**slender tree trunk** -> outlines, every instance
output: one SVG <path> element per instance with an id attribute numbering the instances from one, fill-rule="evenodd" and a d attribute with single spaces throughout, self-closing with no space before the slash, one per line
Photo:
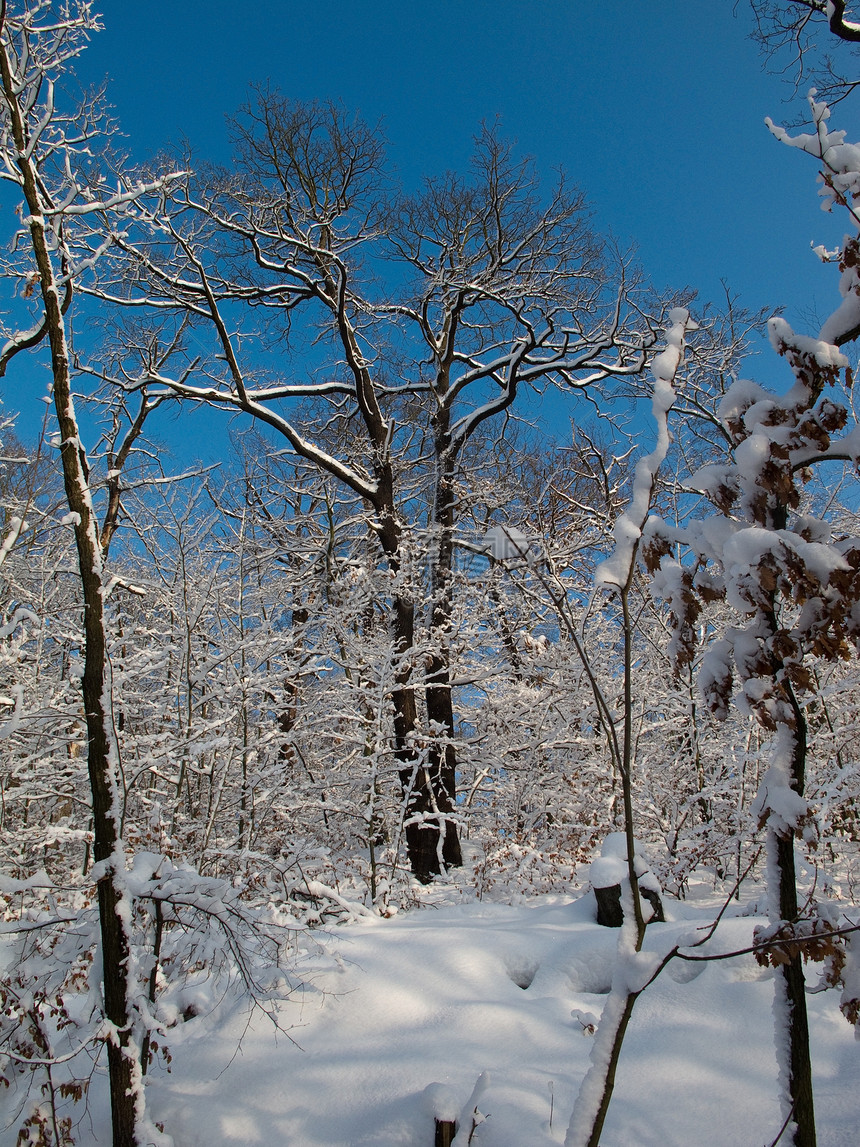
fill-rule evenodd
<path id="1" fill-rule="evenodd" d="M 88 743 L 87 763 L 92 800 L 95 862 L 104 866 L 97 885 L 99 910 L 105 1013 L 116 1035 L 107 1043 L 114 1147 L 133 1147 L 136 1142 L 136 1074 L 138 1069 L 130 1043 L 128 1004 L 129 993 L 128 972 L 129 942 L 123 918 L 129 914 L 122 878 L 125 863 L 119 829 L 121 815 L 118 779 L 118 742 L 113 722 L 111 689 L 106 644 L 102 566 L 97 527 L 90 496 L 85 456 L 79 438 L 70 389 L 64 327 L 41 224 L 30 225 L 43 281 L 43 295 L 49 322 L 55 405 L 61 433 L 61 455 L 67 502 L 76 519 L 75 532 L 84 611 L 84 669 L 82 688 Z"/>
<path id="2" fill-rule="evenodd" d="M 138 1116 L 136 1101 L 141 1096 L 140 1069 L 130 1045 L 128 971 L 129 944 L 123 917 L 130 915 L 122 880 L 124 857 L 119 834 L 118 747 L 114 725 L 104 620 L 104 588 L 99 533 L 91 498 L 86 457 L 80 440 L 70 385 L 70 360 L 59 290 L 45 230 L 44 211 L 34 161 L 28 153 L 23 118 L 12 76 L 5 43 L 0 51 L 0 72 L 28 208 L 31 242 L 38 272 L 51 358 L 54 403 L 60 429 L 62 470 L 68 507 L 73 516 L 83 603 L 84 639 L 84 669 L 82 688 L 88 743 L 87 763 L 92 800 L 95 862 L 103 865 L 97 886 L 103 975 L 105 1015 L 114 1032 L 107 1045 L 114 1147 L 135 1147 Z"/>
<path id="3" fill-rule="evenodd" d="M 780 1072 L 788 1077 L 785 1082 L 792 1113 L 793 1147 L 816 1147 L 816 1134 L 805 986 L 802 956 L 799 951 L 790 956 L 789 962 L 777 966 L 775 991 L 783 993 L 783 1003 L 787 1013 L 787 1047 L 780 1047 L 778 1042 L 784 1038 L 777 1019 L 776 1035 Z M 771 919 L 778 912 L 778 920 L 793 924 L 799 919 L 795 858 L 794 831 L 774 827 L 772 814 L 768 827 L 768 887 Z M 774 681 L 780 680 L 784 698 L 791 715 L 782 727 L 791 740 L 790 760 L 788 764 L 790 788 L 800 797 L 804 796 L 808 738 L 807 719 L 782 660 L 771 653 L 771 668 Z M 765 624 L 774 637 L 779 630 L 776 596 L 772 590 L 769 607 L 763 611 Z M 780 501 L 773 512 L 773 529 L 786 529 L 788 522 L 788 506 Z"/>
<path id="4" fill-rule="evenodd" d="M 613 982 L 596 1035 L 589 1069 L 576 1100 L 565 1140 L 565 1147 L 599 1147 L 601 1133 L 613 1095 L 617 1066 L 626 1032 L 636 1001 L 644 988 L 635 986 L 630 977 L 645 938 L 645 925 L 635 863 L 635 840 L 633 802 L 633 650 L 634 624 L 630 609 L 630 593 L 636 571 L 639 543 L 637 539 L 625 559 L 627 566 L 623 583 L 613 578 L 608 584 L 616 586 L 622 617 L 623 659 L 623 718 L 620 750 L 613 728 L 610 734 L 610 750 L 621 781 L 627 856 L 627 879 L 622 885 L 623 922 L 619 939 Z M 665 458 L 669 443 L 667 406 L 663 394 L 658 405 L 656 384 L 653 410 L 658 426 L 658 438 L 654 451 L 638 464 L 631 507 L 641 514 L 635 521 L 626 513 L 627 525 L 633 525 L 639 539 L 651 506 L 658 470 Z M 678 349 L 676 368 L 683 355 L 685 332 L 689 329 L 687 311 L 676 311 L 667 338 L 667 345 Z M 654 373 L 655 384 L 668 381 L 663 373 Z M 616 562 L 624 551 L 619 547 L 613 556 Z M 603 700 L 595 690 L 598 705 Z"/>
<path id="5" fill-rule="evenodd" d="M 784 995 L 783 1002 L 787 1012 L 788 1046 L 782 1052 L 786 1059 L 780 1063 L 780 1070 L 787 1073 L 787 1090 L 792 1109 L 793 1147 L 816 1147 L 816 1132 L 805 984 L 802 955 L 797 950 L 786 963 L 776 967 L 777 987 Z M 799 918 L 795 861 L 795 844 L 793 832 L 782 833 L 769 826 L 768 833 L 769 881 L 776 877 L 779 919 L 792 924 Z M 791 787 L 800 796 L 804 796 L 808 734 L 806 718 L 790 684 L 786 683 L 786 691 L 794 716 L 792 736 Z M 782 1038 L 777 1025 L 777 1039 Z"/>
<path id="6" fill-rule="evenodd" d="M 801 953 L 797 952 L 784 964 L 779 965 L 774 971 L 778 981 L 777 990 L 782 992 L 784 1005 L 787 1011 L 788 1042 L 787 1063 L 779 1065 L 788 1072 L 787 1087 L 793 1113 L 794 1134 L 791 1141 L 795 1147 L 816 1147 L 816 1133 L 804 972 Z M 778 875 L 780 914 L 781 920 L 796 921 L 798 915 L 793 835 L 781 836 L 771 831 L 770 847 L 774 856 Z M 777 1038 L 782 1038 L 778 1027 Z"/>
<path id="7" fill-rule="evenodd" d="M 624 914 L 616 959 L 616 970 L 611 989 L 598 1026 L 589 1069 L 576 1100 L 565 1140 L 565 1147 L 599 1147 L 602 1130 L 611 1104 L 619 1059 L 629 1022 L 641 990 L 630 990 L 625 967 L 619 977 L 618 963 L 641 951 L 645 936 L 645 924 L 635 866 L 635 840 L 633 802 L 633 736 L 632 717 L 633 629 L 629 607 L 629 593 L 633 575 L 632 563 L 627 585 L 619 588 L 623 622 L 624 707 L 621 758 L 617 763 L 621 779 L 624 814 L 624 828 L 627 844 L 627 888 L 621 890 Z"/>

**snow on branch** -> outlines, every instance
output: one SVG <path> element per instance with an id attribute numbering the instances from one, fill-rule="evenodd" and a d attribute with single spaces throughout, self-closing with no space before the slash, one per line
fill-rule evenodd
<path id="1" fill-rule="evenodd" d="M 847 210 L 853 228 L 860 231 L 860 213 L 856 201 L 860 188 L 860 144 L 846 142 L 846 131 L 830 131 L 826 125 L 832 112 L 826 102 L 815 100 L 816 91 L 812 89 L 808 97 L 815 129 L 813 133 L 800 133 L 793 136 L 768 118 L 765 122 L 772 133 L 779 141 L 803 151 L 817 159 L 821 165 L 819 177 L 822 210 L 830 212 L 835 204 Z M 837 347 L 857 338 L 860 333 L 860 246 L 856 237 L 846 237 L 841 249 L 830 251 L 821 246 L 815 247 L 815 253 L 826 262 L 837 260 L 842 274 L 839 287 L 843 302 L 824 324 L 820 333 L 820 341 Z M 773 342 L 775 333 L 772 325 L 771 337 Z M 771 320 L 771 324 L 778 323 L 782 320 Z"/>
<path id="2" fill-rule="evenodd" d="M 671 441 L 668 426 L 668 414 L 675 401 L 674 383 L 678 369 L 683 361 L 686 332 L 697 329 L 686 308 L 672 308 L 669 313 L 670 326 L 666 335 L 666 347 L 652 360 L 651 371 L 653 379 L 652 398 L 652 413 L 657 425 L 657 441 L 653 451 L 637 462 L 634 473 L 633 492 L 629 508 L 619 516 L 613 529 L 616 546 L 613 554 L 598 566 L 595 575 L 596 586 L 609 588 L 626 586 L 631 576 L 637 549 L 648 515 L 658 470 L 665 458 Z"/>

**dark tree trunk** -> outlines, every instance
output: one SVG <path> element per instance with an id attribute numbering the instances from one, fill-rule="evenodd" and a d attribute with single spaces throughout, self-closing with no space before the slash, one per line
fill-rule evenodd
<path id="1" fill-rule="evenodd" d="M 105 862 L 105 869 L 97 884 L 98 895 L 105 1015 L 117 1034 L 107 1045 L 114 1147 L 135 1147 L 137 1118 L 135 1099 L 135 1068 L 130 1043 L 128 1004 L 128 942 L 122 914 L 128 910 L 118 868 L 125 863 L 120 844 L 117 776 L 117 742 L 110 709 L 111 693 L 105 636 L 104 593 L 98 535 L 88 494 L 86 466 L 72 407 L 61 317 L 59 311 L 53 316 L 50 335 L 54 378 L 54 394 L 63 445 L 61 451 L 68 507 L 79 517 L 75 530 L 83 601 L 84 629 L 84 671 L 82 685 L 88 744 L 87 762 L 92 801 L 95 863 Z M 55 338 L 53 322 L 60 324 Z"/>
<path id="2" fill-rule="evenodd" d="M 789 1096 L 793 1110 L 794 1133 L 792 1141 L 795 1147 L 816 1147 L 816 1134 L 805 985 L 802 956 L 798 950 L 787 962 L 776 967 L 776 975 L 782 978 L 788 1015 L 788 1072 Z M 771 829 L 779 882 L 779 913 L 781 920 L 794 923 L 799 917 L 795 863 L 794 833 L 780 834 Z M 794 713 L 794 745 L 791 784 L 794 791 L 803 796 L 805 785 L 805 770 L 807 747 L 807 725 L 805 716 L 789 685 L 786 690 Z"/>
<path id="3" fill-rule="evenodd" d="M 45 303 L 48 314 L 54 384 L 54 396 L 63 446 L 61 452 L 67 503 L 77 518 L 75 530 L 83 603 L 84 637 L 84 669 L 82 688 L 88 743 L 87 762 L 92 801 L 95 863 L 105 862 L 105 869 L 98 882 L 98 894 L 105 1016 L 116 1032 L 116 1039 L 107 1043 L 114 1147 L 135 1147 L 137 1118 L 135 1099 L 135 1067 L 130 1045 L 128 1006 L 128 941 L 123 919 L 125 897 L 118 868 L 123 864 L 118 818 L 117 744 L 111 711 L 111 693 L 105 636 L 104 591 L 98 533 L 89 496 L 87 468 L 72 405 L 63 325 L 56 292 L 45 291 Z"/>
<path id="4" fill-rule="evenodd" d="M 455 1121 L 435 1119 L 435 1132 L 434 1147 L 451 1147 L 457 1132 L 457 1124 Z"/>
<path id="5" fill-rule="evenodd" d="M 107 1046 L 114 1147 L 133 1147 L 137 1143 L 134 1077 L 135 1067 L 129 1045 L 128 984 L 128 940 L 122 917 L 124 894 L 118 882 L 117 865 L 122 863 L 115 801 L 117 780 L 111 776 L 113 740 L 110 715 L 105 706 L 108 689 L 101 578 L 88 563 L 94 556 L 89 545 L 81 543 L 79 528 L 79 560 L 84 593 L 85 660 L 83 691 L 88 741 L 88 768 L 92 797 L 95 863 L 106 862 L 106 869 L 97 886 L 99 911 L 105 1016 L 117 1031 L 117 1041 L 109 1040 Z"/>
<path id="6" fill-rule="evenodd" d="M 454 516 L 453 461 L 444 418 L 436 431 L 437 483 L 434 498 L 435 549 L 431 549 L 431 648 L 425 672 L 425 694 L 428 722 L 432 731 L 429 755 L 432 788 L 440 813 L 452 813 L 456 807 L 457 784 L 457 763 L 454 745 L 455 725 L 450 670 L 449 634 L 453 609 L 453 538 Z M 444 821 L 443 859 L 446 866 L 459 867 L 463 862 L 457 827 L 452 819 Z"/>
<path id="7" fill-rule="evenodd" d="M 776 975 L 782 979 L 787 1010 L 788 1032 L 787 1063 L 782 1065 L 788 1072 L 788 1085 L 794 1128 L 793 1147 L 817 1147 L 804 973 L 801 953 L 797 952 L 784 964 L 777 965 Z M 795 863 L 794 832 L 782 833 L 771 827 L 769 833 L 778 875 L 778 907 L 780 920 L 795 923 L 799 917 Z M 790 781 L 792 790 L 803 798 L 805 787 L 805 773 L 808 744 L 808 729 L 806 717 L 790 682 L 785 681 L 784 692 L 792 713 L 792 736 L 793 740 Z M 770 612 L 768 619 L 771 631 L 777 631 L 775 615 Z M 781 665 L 775 665 L 775 675 Z"/>
<path id="8" fill-rule="evenodd" d="M 445 817 L 451 806 L 441 785 L 433 780 L 434 766 L 429 758 L 426 764 L 421 762 L 414 741 L 418 725 L 418 712 L 409 654 L 414 647 L 414 603 L 407 593 L 401 591 L 393 601 L 393 633 L 396 650 L 402 661 L 397 668 L 393 693 L 395 750 L 402 790 L 405 798 L 406 836 L 407 853 L 411 870 L 420 882 L 428 883 L 443 870 L 444 846 L 440 848 L 440 835 L 443 830 L 447 835 L 449 823 Z M 380 536 L 392 570 L 396 573 L 400 570 L 400 533 L 392 513 L 389 519 L 391 526 L 390 531 L 380 531 Z"/>
<path id="9" fill-rule="evenodd" d="M 432 739 L 429 752 L 431 774 L 430 779 L 437 805 L 441 813 L 452 813 L 455 808 L 456 796 L 456 753 L 451 740 L 454 734 L 454 718 L 448 658 L 434 651 L 430 656 L 426 677 L 426 704 L 428 720 L 431 726 L 444 731 Z M 443 844 L 443 860 L 447 868 L 462 866 L 462 855 L 457 827 L 453 820 L 445 820 L 445 832 Z"/>
<path id="10" fill-rule="evenodd" d="M 782 979 L 788 1011 L 788 1050 L 789 1090 L 793 1111 L 792 1119 L 795 1125 L 793 1140 L 794 1147 L 816 1147 L 816 1134 L 804 973 L 801 953 L 797 951 L 788 962 L 777 966 L 774 973 Z M 780 913 L 783 920 L 794 921 L 798 917 L 793 836 L 775 838 L 777 863 L 779 878 Z"/>

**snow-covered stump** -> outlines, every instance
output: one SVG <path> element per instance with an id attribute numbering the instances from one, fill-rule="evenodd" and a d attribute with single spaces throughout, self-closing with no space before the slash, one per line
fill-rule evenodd
<path id="1" fill-rule="evenodd" d="M 641 896 L 652 905 L 653 913 L 651 919 L 645 923 L 659 922 L 665 922 L 665 916 L 663 910 L 660 891 L 650 886 L 646 886 L 642 879 L 639 880 L 639 888 Z M 647 875 L 654 879 L 652 874 Z"/>
<path id="2" fill-rule="evenodd" d="M 597 923 L 603 927 L 620 928 L 624 920 L 622 901 L 622 883 L 628 876 L 626 835 L 622 833 L 610 833 L 604 842 L 601 855 L 590 865 L 589 876 L 597 906 Z M 652 913 L 646 923 L 665 920 L 662 904 L 660 886 L 640 852 L 637 844 L 634 861 L 640 896 L 651 905 Z"/>
<path id="3" fill-rule="evenodd" d="M 597 923 L 603 927 L 620 928 L 623 923 L 623 912 L 621 904 L 621 882 L 600 886 L 593 883 L 593 889 L 597 905 Z"/>
<path id="4" fill-rule="evenodd" d="M 593 886 L 597 907 L 597 923 L 602 926 L 612 928 L 620 928 L 623 923 L 623 912 L 621 898 L 621 884 L 617 883 L 603 887 Z M 660 922 L 665 922 L 661 898 L 659 892 L 649 887 L 644 887 L 640 879 L 639 886 L 640 896 L 651 904 L 653 910 L 650 919 L 645 923 Z"/>
<path id="5" fill-rule="evenodd" d="M 434 1147 L 451 1147 L 458 1132 L 458 1116 L 460 1112 L 461 1102 L 454 1090 L 448 1085 L 440 1083 L 432 1083 L 426 1087 L 423 1093 L 424 1107 L 434 1119 L 435 1129 Z"/>

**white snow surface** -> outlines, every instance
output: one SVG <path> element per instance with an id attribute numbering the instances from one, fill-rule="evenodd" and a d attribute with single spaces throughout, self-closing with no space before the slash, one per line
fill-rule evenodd
<path id="1" fill-rule="evenodd" d="M 601 1014 L 612 978 L 619 932 L 596 926 L 592 893 L 535 899 L 513 906 L 473 901 L 452 886 L 430 890 L 428 906 L 390 919 L 367 918 L 329 932 L 295 967 L 308 986 L 282 1005 L 279 1018 L 288 1035 L 228 999 L 167 1033 L 173 1060 L 169 1075 L 158 1065 L 147 1084 L 150 1118 L 163 1123 L 180 1147 L 431 1147 L 434 1117 L 479 1111 L 472 1147 L 548 1147 L 563 1141 L 577 1091 L 585 1075 L 593 1042 L 585 1021 Z M 749 955 L 718 963 L 673 962 L 638 999 L 622 1054 L 615 1092 L 601 1142 L 603 1147 L 741 1147 L 771 1142 L 780 1126 L 773 1034 L 772 976 Z M 819 1140 L 828 1147 L 854 1147 L 860 1112 L 860 1058 L 852 1029 L 839 1013 L 837 992 L 809 996 Z M 649 925 L 643 961 L 660 954 L 713 919 L 721 902 L 706 885 L 693 886 L 687 902 L 666 902 L 668 923 Z M 742 917 L 733 906 L 703 953 L 745 948 L 760 917 Z M 95 1078 L 79 1143 L 110 1143 L 103 1078 Z M 1 1147 L 13 1147 L 15 1133 L 0 1130 Z"/>

